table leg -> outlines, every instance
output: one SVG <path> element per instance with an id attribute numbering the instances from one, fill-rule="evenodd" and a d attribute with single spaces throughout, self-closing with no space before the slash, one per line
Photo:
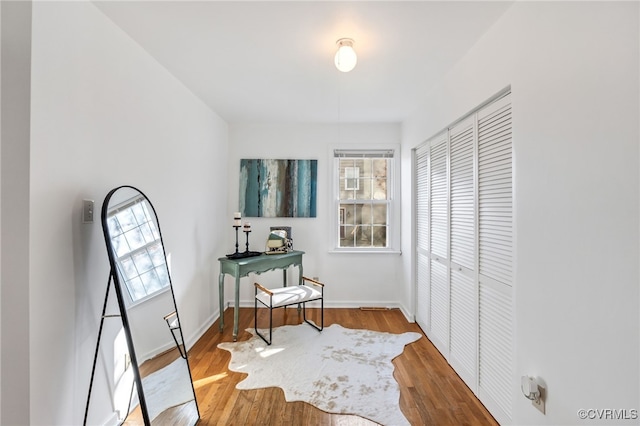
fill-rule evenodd
<path id="1" fill-rule="evenodd" d="M 288 267 L 285 267 L 281 270 L 283 270 L 283 286 L 286 287 L 287 287 L 287 271 Z M 285 311 L 287 307 L 288 306 L 284 306 Z"/>
<path id="2" fill-rule="evenodd" d="M 237 341 L 238 332 L 239 314 L 239 293 L 240 277 L 236 276 L 235 281 L 235 290 L 234 311 L 234 315 L 233 338 L 233 342 Z"/>
<path id="3" fill-rule="evenodd" d="M 299 269 L 299 285 L 302 285 L 303 270 L 302 263 L 301 263 L 298 265 Z M 301 310 L 301 306 L 302 305 L 298 304 L 298 314 L 300 314 Z"/>
<path id="4" fill-rule="evenodd" d="M 222 332 L 224 327 L 224 273 L 220 273 L 219 276 L 219 304 L 220 308 L 219 327 L 220 332 Z"/>

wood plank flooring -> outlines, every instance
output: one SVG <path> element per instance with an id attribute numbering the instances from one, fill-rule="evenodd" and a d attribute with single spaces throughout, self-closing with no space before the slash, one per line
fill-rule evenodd
<path id="1" fill-rule="evenodd" d="M 347 328 L 364 328 L 379 331 L 398 333 L 412 331 L 423 334 L 421 339 L 406 346 L 403 354 L 394 360 L 396 378 L 400 387 L 400 408 L 412 425 L 498 425 L 494 419 L 442 357 L 416 324 L 409 323 L 399 310 L 370 311 L 357 309 L 325 309 L 325 327 L 337 323 Z M 227 309 L 224 314 L 225 324 L 224 333 L 219 333 L 217 321 L 189 351 L 189 360 L 201 417 L 200 425 L 323 425 L 356 426 L 377 424 L 357 416 L 329 414 L 303 402 L 286 402 L 282 390 L 278 388 L 254 390 L 237 390 L 234 386 L 247 375 L 232 372 L 227 369 L 230 358 L 229 352 L 217 348 L 218 343 L 232 341 L 233 309 Z M 274 326 L 300 323 L 302 319 L 296 308 L 274 309 Z M 249 339 L 251 335 L 244 329 L 253 327 L 253 308 L 241 308 L 238 341 Z M 268 318 L 260 316 L 260 324 L 267 324 Z M 316 310 L 309 309 L 312 313 L 310 317 L 315 320 Z"/>

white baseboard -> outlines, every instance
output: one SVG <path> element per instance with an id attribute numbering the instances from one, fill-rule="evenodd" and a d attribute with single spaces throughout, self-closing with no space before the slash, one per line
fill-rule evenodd
<path id="1" fill-rule="evenodd" d="M 191 348 L 204 334 L 213 324 L 220 316 L 219 310 L 214 311 L 210 316 L 196 331 L 186 338 L 186 347 Z"/>
<path id="2" fill-rule="evenodd" d="M 415 319 L 414 315 L 410 314 L 402 304 L 399 304 L 398 308 L 399 308 L 409 323 L 415 323 Z"/>
<path id="3" fill-rule="evenodd" d="M 143 354 L 141 354 L 136 351 L 137 359 L 138 364 L 140 365 L 146 361 L 155 357 L 176 347 L 172 339 L 170 342 L 166 344 L 156 348 Z"/>
<path id="4" fill-rule="evenodd" d="M 219 317 L 219 312 L 216 311 L 193 333 L 185 338 L 187 350 L 193 346 L 211 326 Z M 151 359 L 171 349 L 175 348 L 175 344 L 172 339 L 170 342 L 146 353 L 138 355 L 138 363 L 140 364 L 147 360 Z"/>
<path id="5" fill-rule="evenodd" d="M 352 308 L 371 307 L 376 308 L 399 309 L 405 317 L 409 323 L 414 323 L 415 319 L 413 317 L 401 303 L 386 303 L 366 301 L 340 302 L 325 302 L 324 307 L 327 308 Z M 254 300 L 239 300 L 239 307 L 247 308 L 254 308 Z M 233 306 L 233 301 L 225 301 L 225 306 Z"/>
<path id="6" fill-rule="evenodd" d="M 121 423 L 118 417 L 119 412 L 114 412 L 103 422 L 99 424 L 101 424 L 107 426 L 116 426 L 120 424 Z"/>
<path id="7" fill-rule="evenodd" d="M 337 302 L 325 303 L 325 308 L 350 308 L 371 307 L 376 308 L 399 309 L 410 324 L 415 322 L 413 317 L 401 303 L 385 303 L 375 302 L 357 301 L 355 302 Z M 199 328 L 186 339 L 187 348 L 191 348 L 219 318 L 221 313 L 217 309 Z M 239 307 L 246 308 L 254 308 L 254 300 L 240 300 Z M 226 301 L 224 306 L 232 306 L 233 301 Z"/>

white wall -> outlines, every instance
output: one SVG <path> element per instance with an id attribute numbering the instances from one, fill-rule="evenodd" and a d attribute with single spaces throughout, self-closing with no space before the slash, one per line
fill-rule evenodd
<path id="1" fill-rule="evenodd" d="M 229 171 L 228 178 L 229 194 L 227 219 L 221 223 L 227 235 L 225 253 L 233 253 L 235 242 L 232 225 L 233 212 L 239 209 L 239 168 L 241 158 L 298 159 L 318 159 L 317 218 L 246 218 L 252 225 L 250 244 L 251 250 L 263 250 L 270 226 L 292 226 L 294 248 L 305 251 L 304 262 L 304 274 L 311 277 L 316 276 L 326 284 L 325 291 L 326 306 L 340 307 L 375 306 L 399 307 L 401 300 L 399 289 L 402 285 L 401 268 L 401 256 L 397 254 L 373 254 L 331 253 L 331 199 L 332 147 L 344 144 L 398 144 L 400 139 L 400 128 L 399 124 L 278 124 L 230 124 Z M 240 296 L 241 304 L 252 305 L 252 283 L 256 277 L 242 279 Z M 281 284 L 282 274 L 277 271 L 260 275 L 258 281 L 273 285 Z M 233 279 L 225 277 L 225 299 L 233 301 Z M 298 271 L 291 268 L 289 279 L 297 279 Z M 244 234 L 239 243 L 244 244 Z"/>
<path id="2" fill-rule="evenodd" d="M 638 147 L 638 4 L 584 3 L 518 3 L 486 34 L 403 127 L 403 255 L 329 254 L 329 207 L 330 146 L 342 141 L 350 143 L 396 143 L 401 135 L 397 124 L 349 125 L 267 125 L 235 124 L 228 131 L 225 124 L 89 3 L 36 3 L 34 7 L 29 280 L 29 345 L 30 381 L 17 389 L 28 393 L 31 424 L 80 424 L 108 270 L 100 224 L 80 224 L 80 203 L 83 198 L 95 198 L 97 209 L 109 189 L 124 183 L 135 184 L 147 193 L 158 210 L 166 243 L 173 256 L 172 269 L 181 316 L 188 337 L 217 316 L 217 257 L 233 251 L 232 213 L 238 207 L 238 171 L 240 158 L 318 158 L 318 218 L 252 219 L 251 248 L 261 250 L 270 225 L 292 225 L 296 248 L 305 250 L 305 273 L 327 281 L 327 305 L 395 304 L 412 311 L 412 262 L 410 150 L 508 84 L 513 89 L 517 219 L 516 268 L 516 369 L 514 376 L 514 424 L 577 424 L 577 408 L 639 408 L 638 295 L 639 152 Z M 548 387 L 547 415 L 543 417 L 521 396 L 515 380 L 524 373 L 542 376 Z M 3 420 L 7 414 L 5 378 L 7 337 L 3 334 Z M 92 406 L 109 403 L 106 391 L 95 390 Z M 240 300 L 250 301 L 250 286 L 245 278 Z M 278 283 L 279 273 L 267 273 L 259 279 Z M 140 167 L 129 157 L 144 154 L 147 162 Z M 98 374 L 108 378 L 109 366 L 103 365 Z M 231 279 L 226 279 L 226 296 L 231 297 Z M 163 173 L 154 172 L 150 162 L 162 166 Z"/>
<path id="3" fill-rule="evenodd" d="M 2 90 L 1 106 L 2 110 L 1 149 L 1 227 L 0 290 L 2 306 L 1 328 L 0 332 L 3 342 L 0 354 L 0 383 L 2 415 L 0 419 L 1 424 L 17 424 L 29 421 L 29 291 L 28 281 L 29 273 L 29 168 L 30 86 L 29 78 L 31 66 L 30 46 L 31 42 L 31 2 L 1 2 L 2 15 L 2 78 L 1 82 Z"/>
<path id="4" fill-rule="evenodd" d="M 30 401 L 30 424 L 81 424 L 101 311 L 109 270 L 99 215 L 103 199 L 110 189 L 123 184 L 135 185 L 148 195 L 157 210 L 167 251 L 172 254 L 172 278 L 185 335 L 192 340 L 217 317 L 217 294 L 215 290 L 216 256 L 225 250 L 219 224 L 226 218 L 227 125 L 89 2 L 38 2 L 33 5 L 33 26 L 30 230 Z M 111 414 L 107 382 L 113 374 L 113 340 L 118 329 L 118 319 L 108 319 L 106 327 L 93 397 L 90 423 L 101 422 Z M 95 199 L 96 223 L 81 224 L 80 210 L 82 198 Z M 113 314 L 117 308 L 112 302 L 109 311 Z"/>
<path id="5" fill-rule="evenodd" d="M 2 140 L 2 103 L 4 99 L 2 96 L 2 84 L 0 83 L 0 177 L 2 172 L 2 158 L 1 154 Z M 1 360 L 2 348 L 2 330 L 0 326 L 0 381 L 2 381 L 2 364 Z M 0 56 L 2 49 L 2 8 L 0 5 Z M 0 279 L 0 318 L 2 318 L 2 280 Z M 2 389 L 0 385 L 0 419 L 2 419 L 2 404 L 3 406 Z M 0 189 L 0 225 L 2 220 L 2 190 Z M 0 277 L 2 276 L 2 270 L 1 266 L 2 260 L 2 245 L 0 242 Z M 0 82 L 2 81 L 2 71 L 0 65 Z M 1 177 L 0 179 L 0 187 L 1 189 Z M 0 64 L 2 62 L 0 58 Z"/>
<path id="6" fill-rule="evenodd" d="M 403 124 L 403 152 L 407 162 L 410 150 L 509 84 L 512 88 L 515 171 L 516 244 L 515 248 L 516 346 L 513 392 L 515 424 L 578 424 L 578 409 L 640 409 L 639 336 L 639 128 L 639 22 L 638 3 L 586 2 L 518 2 L 498 21 L 432 93 L 423 107 Z M 547 385 L 546 415 L 542 415 L 520 394 L 519 377 L 526 374 L 541 377 Z M 410 175 L 403 181 L 405 209 L 412 190 Z M 412 234 L 408 225 L 404 230 L 405 250 Z M 411 265 L 405 262 L 405 273 L 411 274 Z"/>

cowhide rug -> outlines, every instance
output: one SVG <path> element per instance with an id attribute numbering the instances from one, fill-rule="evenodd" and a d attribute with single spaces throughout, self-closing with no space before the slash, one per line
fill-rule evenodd
<path id="1" fill-rule="evenodd" d="M 397 334 L 345 328 L 337 324 L 326 327 L 321 333 L 304 323 L 299 325 L 290 325 L 273 328 L 272 346 L 267 345 L 250 329 L 246 330 L 253 334 L 250 340 L 232 343 L 220 343 L 217 347 L 231 352 L 230 371 L 248 373 L 248 377 L 236 385 L 238 389 L 253 389 L 271 387 L 282 387 L 286 401 L 304 401 L 328 413 L 354 414 L 384 425 L 405 425 L 409 423 L 399 408 L 399 387 L 393 376 L 394 367 L 391 361 L 403 352 L 404 346 L 417 340 L 422 336 L 418 333 L 412 332 Z M 261 331 L 264 335 L 268 330 Z"/>

